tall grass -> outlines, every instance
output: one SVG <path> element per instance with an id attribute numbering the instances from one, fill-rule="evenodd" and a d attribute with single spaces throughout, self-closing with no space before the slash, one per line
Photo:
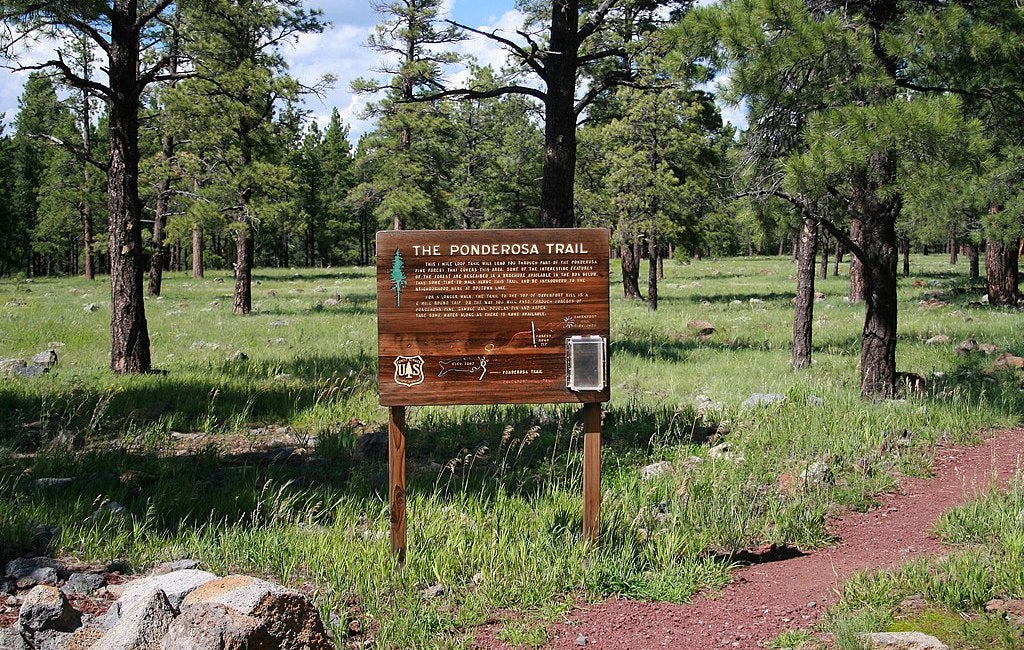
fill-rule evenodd
<path id="1" fill-rule="evenodd" d="M 84 302 L 103 303 L 104 285 L 75 279 L 0 283 L 0 304 L 22 299 L 26 305 L 0 310 L 0 357 L 27 355 L 58 341 L 61 364 L 41 379 L 0 381 L 0 536 L 14 554 L 42 544 L 37 526 L 61 529 L 45 551 L 94 560 L 124 559 L 140 571 L 165 559 L 191 556 L 213 571 L 258 573 L 310 591 L 341 639 L 354 628 L 383 647 L 453 646 L 470 642 L 475 626 L 507 610 L 521 613 L 503 635 L 530 645 L 540 639 L 544 620 L 561 615 L 568 603 L 612 595 L 680 601 L 727 582 L 735 551 L 767 543 L 811 548 L 830 543 L 824 524 L 827 515 L 844 507 L 865 508 L 902 473 L 927 475 L 936 443 L 970 441 L 980 429 L 1018 424 L 1024 405 L 1017 376 L 990 370 L 991 356 L 957 356 L 951 346 L 924 345 L 933 334 L 982 339 L 1023 355 L 1020 315 L 967 304 L 979 291 L 935 258 L 914 258 L 931 287 L 901 287 L 900 367 L 929 377 L 929 393 L 881 403 L 861 402 L 856 380 L 862 307 L 844 303 L 845 277 L 818 284 L 827 298 L 816 306 L 816 365 L 800 374 L 788 370 L 792 267 L 785 260 L 756 258 L 667 265 L 659 312 L 619 299 L 620 285 L 612 285 L 613 398 L 605 413 L 601 542 L 589 547 L 582 540 L 580 413 L 568 406 L 419 408 L 409 410 L 409 560 L 397 573 L 387 547 L 386 467 L 379 461 L 354 462 L 351 452 L 355 435 L 382 428 L 387 413 L 376 404 L 373 277 L 368 269 L 264 272 L 255 288 L 255 314 L 245 318 L 230 315 L 230 283 L 171 276 L 165 280 L 165 299 L 147 302 L 157 363 L 168 375 L 113 377 L 106 369 L 106 313 L 82 311 Z M 295 445 L 314 452 L 277 462 L 213 444 L 181 451 L 172 432 L 204 433 L 203 441 L 246 440 L 257 446 L 266 424 L 288 427 Z M 743 400 L 756 390 L 786 394 L 785 404 L 754 410 L 740 408 Z M 72 485 L 56 492 L 36 489 L 30 480 L 48 476 L 74 477 Z M 692 337 L 685 323 L 696 318 L 713 321 L 718 331 L 708 340 Z M 916 303 L 931 292 L 943 292 L 949 306 L 929 311 Z M 638 469 L 653 461 L 667 461 L 667 471 L 645 480 Z M 100 508 L 107 499 L 127 506 L 127 516 Z M 339 307 L 322 308 L 322 299 L 336 292 L 344 297 Z M 698 394 L 721 405 L 698 415 Z M 728 442 L 728 455 L 709 453 Z M 249 359 L 230 359 L 238 349 Z"/>

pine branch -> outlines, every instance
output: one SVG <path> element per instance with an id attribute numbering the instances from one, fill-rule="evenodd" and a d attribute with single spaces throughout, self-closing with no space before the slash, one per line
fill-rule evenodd
<path id="1" fill-rule="evenodd" d="M 488 32 L 470 27 L 466 25 L 450 20 L 445 20 L 450 24 L 455 27 L 471 32 L 499 43 L 503 45 L 510 50 L 544 80 L 547 80 L 547 71 L 544 65 L 540 61 L 537 55 L 540 54 L 540 49 L 530 39 L 531 47 L 531 52 L 527 52 L 524 48 L 511 40 L 497 35 L 497 31 Z"/>
<path id="2" fill-rule="evenodd" d="M 85 151 L 73 144 L 49 134 L 40 134 L 34 133 L 29 136 L 40 140 L 44 140 L 56 145 L 67 151 L 81 161 L 94 166 L 105 174 L 108 172 L 108 165 L 86 154 Z"/>

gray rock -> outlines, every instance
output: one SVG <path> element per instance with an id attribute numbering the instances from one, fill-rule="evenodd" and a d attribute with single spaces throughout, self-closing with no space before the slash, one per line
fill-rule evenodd
<path id="1" fill-rule="evenodd" d="M 421 591 L 423 595 L 426 599 L 435 599 L 443 596 L 446 592 L 445 587 L 441 585 L 432 585 Z"/>
<path id="2" fill-rule="evenodd" d="M 47 372 L 48 368 L 44 366 L 33 364 L 29 364 L 24 366 L 14 368 L 12 374 L 21 377 L 32 378 L 40 376 Z"/>
<path id="3" fill-rule="evenodd" d="M 79 613 L 73 609 L 67 599 L 61 591 L 55 587 L 47 585 L 38 585 L 31 590 L 24 599 L 19 612 L 19 624 L 24 628 L 33 632 L 45 630 L 53 630 L 65 632 L 71 632 L 81 626 L 81 618 Z"/>
<path id="4" fill-rule="evenodd" d="M 926 342 L 927 345 L 941 345 L 948 344 L 952 341 L 950 337 L 946 335 L 937 335 L 928 339 Z"/>
<path id="5" fill-rule="evenodd" d="M 937 638 L 918 632 L 887 632 L 883 633 L 874 633 L 861 635 L 861 639 L 867 643 L 874 650 L 949 650 L 948 646 Z"/>
<path id="6" fill-rule="evenodd" d="M 135 599 L 131 607 L 123 610 L 117 624 L 112 627 L 92 646 L 92 650 L 159 650 L 161 642 L 177 613 L 162 590 L 154 589 L 141 598 Z"/>
<path id="7" fill-rule="evenodd" d="M 182 559 L 174 561 L 163 563 L 153 570 L 153 575 L 163 575 L 177 571 L 196 569 L 199 564 L 197 561 L 190 559 Z"/>
<path id="8" fill-rule="evenodd" d="M 88 303 L 90 304 L 85 305 L 83 310 L 87 312 L 95 312 L 99 310 L 99 306 L 97 304 L 93 303 Z"/>
<path id="9" fill-rule="evenodd" d="M 731 444 L 728 442 L 723 442 L 709 449 L 709 456 L 713 458 L 730 459 L 734 458 L 731 449 Z"/>
<path id="10" fill-rule="evenodd" d="M 588 639 L 584 634 L 579 634 L 575 640 L 575 646 L 586 646 L 588 643 Z"/>
<path id="11" fill-rule="evenodd" d="M 721 414 L 724 410 L 724 404 L 713 400 L 705 395 L 697 395 L 695 399 L 695 411 L 698 416 L 704 418 L 712 414 Z"/>
<path id="12" fill-rule="evenodd" d="M 248 355 L 243 352 L 239 350 L 237 350 L 228 357 L 228 361 L 235 362 L 245 361 L 249 359 Z"/>
<path id="13" fill-rule="evenodd" d="M 0 359 L 0 374 L 7 376 L 11 376 L 15 375 L 17 370 L 25 367 L 27 364 L 25 360 L 17 358 Z"/>
<path id="14" fill-rule="evenodd" d="M 17 627 L 0 628 L 0 650 L 33 650 L 29 642 Z"/>
<path id="15" fill-rule="evenodd" d="M 0 581 L 0 595 L 6 594 L 13 596 L 16 592 L 16 585 L 14 581 L 8 580 Z M 8 602 L 7 604 L 9 605 L 12 603 Z"/>
<path id="16" fill-rule="evenodd" d="M 816 396 L 808 396 L 806 400 L 806 404 L 811 407 L 823 407 L 825 403 L 824 399 L 820 397 Z"/>
<path id="17" fill-rule="evenodd" d="M 162 650 L 273 650 L 276 646 L 264 622 L 254 617 L 241 614 L 221 604 L 204 604 L 193 606 L 173 621 L 161 643 Z"/>
<path id="18" fill-rule="evenodd" d="M 89 650 L 102 638 L 104 631 L 95 627 L 83 626 L 67 637 L 62 640 L 62 644 L 59 650 Z"/>
<path id="19" fill-rule="evenodd" d="M 106 582 L 102 575 L 94 573 L 83 573 L 79 572 L 70 574 L 62 589 L 65 593 L 78 594 L 89 594 L 106 585 Z"/>
<path id="20" fill-rule="evenodd" d="M 122 614 L 134 608 L 139 601 L 149 598 L 150 593 L 158 590 L 162 592 L 166 600 L 175 608 L 180 608 L 183 599 L 199 587 L 217 578 L 214 574 L 204 571 L 192 569 L 185 569 L 160 575 L 151 576 L 133 581 L 126 585 L 122 594 L 115 604 L 118 612 Z"/>
<path id="21" fill-rule="evenodd" d="M 831 470 L 828 464 L 822 461 L 815 461 L 807 466 L 801 473 L 801 478 L 806 485 L 819 485 L 828 481 L 831 477 Z"/>
<path id="22" fill-rule="evenodd" d="M 978 342 L 974 339 L 966 339 L 957 345 L 955 349 L 956 353 L 961 355 L 966 354 L 977 349 L 978 347 Z"/>
<path id="23" fill-rule="evenodd" d="M 56 350 L 52 349 L 48 349 L 33 356 L 30 363 L 42 366 L 46 368 L 50 368 L 56 366 L 58 362 L 58 356 Z"/>
<path id="24" fill-rule="evenodd" d="M 30 558 L 19 558 L 8 562 L 5 568 L 5 576 L 16 581 L 18 587 L 24 589 L 39 584 L 55 585 L 58 581 L 60 572 L 63 572 L 63 568 L 58 561 L 47 557 L 34 557 Z"/>
<path id="25" fill-rule="evenodd" d="M 388 448 L 388 434 L 382 431 L 373 431 L 371 432 L 366 432 L 356 437 L 353 452 L 353 459 L 358 462 L 383 462 L 387 460 Z"/>
<path id="26" fill-rule="evenodd" d="M 658 477 L 670 471 L 672 466 L 670 462 L 666 461 L 659 461 L 641 468 L 640 472 L 643 479 L 648 480 Z"/>
<path id="27" fill-rule="evenodd" d="M 39 478 L 32 481 L 32 487 L 37 490 L 59 489 L 64 488 L 71 484 L 75 479 L 63 477 L 59 478 L 55 477 L 46 477 L 44 478 Z"/>
<path id="28" fill-rule="evenodd" d="M 781 404 L 787 401 L 786 395 L 778 394 L 754 393 L 741 404 L 744 409 L 753 409 L 759 407 L 769 406 L 777 404 Z"/>
<path id="29" fill-rule="evenodd" d="M 244 616 L 251 616 L 264 622 L 276 648 L 283 650 L 333 650 L 334 646 L 328 636 L 318 611 L 311 601 L 303 594 L 257 578 L 233 575 L 224 577 L 204 584 L 188 595 L 182 603 L 183 614 L 198 605 L 222 605 Z"/>
<path id="30" fill-rule="evenodd" d="M 32 638 L 32 644 L 36 650 L 65 650 L 67 643 L 73 634 L 68 632 L 53 630 L 44 630 L 35 633 Z"/>
<path id="31" fill-rule="evenodd" d="M 334 307 L 338 306 L 340 302 L 338 299 L 332 298 L 328 298 L 323 301 L 323 307 L 327 308 Z"/>

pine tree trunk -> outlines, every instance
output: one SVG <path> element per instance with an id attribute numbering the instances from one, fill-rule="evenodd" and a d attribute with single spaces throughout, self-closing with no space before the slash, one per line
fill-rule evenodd
<path id="1" fill-rule="evenodd" d="M 956 225 L 950 222 L 949 229 L 949 261 L 950 265 L 956 265 L 958 262 L 959 244 L 956 235 Z"/>
<path id="2" fill-rule="evenodd" d="M 203 242 L 202 230 L 197 222 L 192 228 L 192 277 L 197 279 L 204 277 Z"/>
<path id="3" fill-rule="evenodd" d="M 897 243 L 895 225 L 900 213 L 901 201 L 898 197 L 886 199 L 879 197 L 876 183 L 867 181 L 859 198 L 860 212 L 864 219 L 860 229 L 859 244 L 865 256 L 861 264 L 866 312 L 862 340 L 861 365 L 860 369 L 862 397 L 870 399 L 889 398 L 894 394 L 896 375 L 896 353 L 898 304 L 897 299 Z M 871 179 L 889 179 L 895 175 L 895 164 L 888 154 L 875 154 L 872 158 L 869 175 Z"/>
<path id="4" fill-rule="evenodd" d="M 850 302 L 862 302 L 865 298 L 865 282 L 863 264 L 861 260 L 855 255 L 851 254 L 849 260 L 849 298 Z M 861 241 L 863 225 L 859 219 L 852 219 L 850 227 L 850 238 L 856 244 L 861 245 Z"/>
<path id="5" fill-rule="evenodd" d="M 643 299 L 639 289 L 639 260 L 635 254 L 633 243 L 625 242 L 620 247 L 621 264 L 623 280 L 624 297 L 628 298 Z"/>
<path id="6" fill-rule="evenodd" d="M 541 200 L 541 227 L 570 228 L 575 224 L 573 196 L 576 156 L 576 127 L 575 98 L 577 71 L 579 11 L 579 0 L 553 0 L 549 47 L 543 61 L 548 76 L 544 101 L 545 115 L 545 140 Z"/>
<path id="7" fill-rule="evenodd" d="M 170 198 L 171 178 L 166 173 L 158 182 L 153 229 L 153 247 L 149 274 L 148 295 L 153 296 L 160 296 L 163 269 L 167 251 L 164 241 L 164 235 Z M 172 136 L 164 135 L 162 139 L 162 145 L 161 154 L 163 163 L 167 165 L 174 155 L 174 142 Z"/>
<path id="8" fill-rule="evenodd" d="M 799 369 L 807 367 L 811 364 L 813 329 L 813 314 L 815 283 L 815 265 L 818 242 L 818 227 L 815 219 L 805 218 L 798 247 L 797 289 L 793 329 L 792 368 Z"/>
<path id="9" fill-rule="evenodd" d="M 986 263 L 988 287 L 987 293 L 990 305 L 997 306 L 1016 306 L 1019 299 L 1019 280 L 1018 239 L 1007 242 L 988 240 L 986 244 Z"/>
<path id="10" fill-rule="evenodd" d="M 782 256 L 785 252 L 785 235 L 780 235 L 779 240 L 778 252 L 778 256 Z"/>
<path id="11" fill-rule="evenodd" d="M 249 314 L 252 308 L 251 295 L 251 285 L 253 250 L 252 238 L 248 230 L 248 223 L 240 222 L 237 229 L 236 239 L 235 290 L 233 311 L 237 314 Z"/>
<path id="12" fill-rule="evenodd" d="M 977 280 L 980 276 L 980 258 L 978 245 L 973 243 L 967 243 L 966 246 L 969 259 L 969 280 Z"/>
<path id="13" fill-rule="evenodd" d="M 822 228 L 821 235 L 821 259 L 819 272 L 820 278 L 824 280 L 828 277 L 830 242 L 829 233 Z"/>
<path id="14" fill-rule="evenodd" d="M 112 311 L 111 334 L 111 368 L 116 373 L 148 372 L 151 368 L 150 345 L 143 295 L 143 249 L 141 235 L 141 204 L 138 191 L 139 154 L 138 145 L 139 123 L 139 87 L 137 76 L 139 61 L 138 32 L 134 26 L 137 16 L 135 0 L 115 0 L 111 14 L 110 39 L 108 58 L 109 84 L 115 94 L 108 103 L 109 137 L 110 141 L 108 183 L 108 193 Z"/>
<path id="15" fill-rule="evenodd" d="M 88 280 L 93 280 L 95 277 L 95 273 L 93 257 L 93 222 L 91 210 L 88 204 L 87 200 L 83 199 L 80 204 L 80 213 L 82 222 L 83 234 L 83 251 L 84 277 Z M 86 172 L 86 178 L 88 178 L 88 172 Z"/>
<path id="16" fill-rule="evenodd" d="M 664 251 L 659 247 L 657 254 L 657 274 L 659 280 L 663 280 L 665 276 L 664 273 Z"/>
<path id="17" fill-rule="evenodd" d="M 843 246 L 837 237 L 835 242 L 835 246 L 833 264 L 833 277 L 838 277 L 840 265 L 842 263 L 843 253 Z"/>
<path id="18" fill-rule="evenodd" d="M 649 309 L 653 311 L 657 310 L 658 304 L 658 279 L 657 264 L 658 252 L 656 231 L 652 228 L 649 234 L 648 241 L 648 255 L 649 259 L 648 288 L 647 305 Z"/>

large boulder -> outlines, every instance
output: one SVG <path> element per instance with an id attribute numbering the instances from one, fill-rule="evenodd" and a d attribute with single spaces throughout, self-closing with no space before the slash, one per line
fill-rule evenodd
<path id="1" fill-rule="evenodd" d="M 104 631 L 99 628 L 84 626 L 77 630 L 67 638 L 63 640 L 63 644 L 60 650 L 89 650 L 104 636 Z"/>
<path id="2" fill-rule="evenodd" d="M 92 646 L 92 650 L 160 650 L 161 640 L 167 632 L 177 613 L 162 590 L 154 589 L 144 597 L 134 599 L 130 608 L 122 609 L 120 617 L 115 625 L 105 632 L 101 638 Z"/>
<path id="3" fill-rule="evenodd" d="M 187 596 L 182 603 L 182 612 L 186 613 L 193 607 L 201 605 L 222 605 L 244 616 L 250 616 L 262 621 L 276 648 L 283 650 L 332 650 L 333 646 L 315 606 L 304 594 L 272 583 L 248 576 L 231 575 L 209 582 L 201 586 Z"/>
<path id="4" fill-rule="evenodd" d="M 81 616 L 71 605 L 62 592 L 55 587 L 48 585 L 37 585 L 24 598 L 19 613 L 19 623 L 24 629 L 34 633 L 46 630 L 53 630 L 63 632 L 70 632 L 81 626 Z"/>
<path id="5" fill-rule="evenodd" d="M 241 614 L 224 605 L 218 604 L 197 604 L 190 607 L 172 623 L 162 641 L 161 650 L 273 650 L 277 647 L 264 622 L 254 617 Z"/>
<path id="6" fill-rule="evenodd" d="M 149 598 L 150 593 L 156 590 L 162 591 L 172 607 L 179 609 L 184 598 L 197 588 L 204 584 L 216 579 L 217 575 L 205 571 L 190 569 L 185 569 L 159 575 L 155 575 L 133 581 L 126 585 L 119 599 L 111 608 L 114 618 L 133 608 L 138 602 Z"/>

